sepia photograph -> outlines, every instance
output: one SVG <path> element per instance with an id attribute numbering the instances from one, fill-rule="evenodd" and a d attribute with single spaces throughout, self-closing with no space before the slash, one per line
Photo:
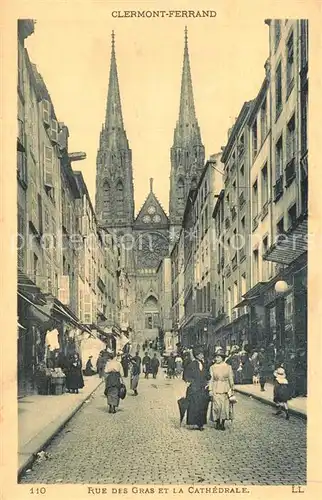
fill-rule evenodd
<path id="1" fill-rule="evenodd" d="M 90 15 L 79 22 L 48 17 L 19 17 L 16 24 L 17 100 L 16 191 L 17 397 L 17 483 L 30 487 L 30 494 L 45 494 L 48 485 L 86 485 L 87 496 L 93 494 L 120 494 L 155 494 L 161 485 L 173 484 L 178 493 L 200 494 L 249 493 L 252 486 L 287 486 L 296 494 L 307 485 L 308 305 L 308 175 L 308 98 L 310 22 L 303 18 L 223 18 L 214 10 L 156 10 L 160 3 L 146 2 L 128 11 L 121 1 L 117 10 L 107 9 L 101 18 Z"/>

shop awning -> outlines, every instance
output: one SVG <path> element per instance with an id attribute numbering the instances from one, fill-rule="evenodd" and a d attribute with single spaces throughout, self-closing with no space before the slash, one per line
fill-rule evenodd
<path id="1" fill-rule="evenodd" d="M 238 304 L 233 307 L 233 309 L 235 309 L 243 307 L 250 305 L 252 300 L 255 300 L 260 297 L 260 295 L 256 295 L 252 297 L 247 299 L 245 298 L 238 303 Z"/>
<path id="2" fill-rule="evenodd" d="M 53 319 L 51 314 L 52 310 L 52 303 L 44 303 L 43 302 L 41 306 L 38 301 L 31 300 L 31 298 L 18 290 L 18 296 L 20 297 L 30 305 L 28 312 L 28 317 L 41 323 L 45 323 Z"/>
<path id="3" fill-rule="evenodd" d="M 255 285 L 243 295 L 243 299 L 248 300 L 253 300 L 259 297 L 262 293 L 262 292 L 266 287 L 269 282 L 267 281 L 263 282 L 259 282 Z"/>
<path id="4" fill-rule="evenodd" d="M 74 326 L 74 327 L 86 332 L 91 333 L 91 331 L 88 327 L 87 325 L 83 325 L 79 320 L 75 314 L 66 306 L 59 301 L 59 300 L 55 298 L 54 300 L 54 304 L 53 313 L 63 316 L 64 319 L 69 323 Z"/>
<path id="5" fill-rule="evenodd" d="M 29 297 L 32 302 L 41 305 L 46 303 L 46 297 L 41 291 L 40 287 L 35 284 L 26 274 L 19 270 L 17 275 L 18 281 L 17 285 L 18 291 Z"/>
<path id="6" fill-rule="evenodd" d="M 296 260 L 307 251 L 307 239 L 308 231 L 307 218 L 298 224 L 295 228 L 281 236 L 278 242 L 274 243 L 265 254 L 263 257 L 264 260 L 275 262 L 280 264 L 289 265 Z"/>

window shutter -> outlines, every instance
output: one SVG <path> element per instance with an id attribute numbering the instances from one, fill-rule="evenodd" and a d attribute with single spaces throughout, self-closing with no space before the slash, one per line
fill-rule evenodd
<path id="1" fill-rule="evenodd" d="M 54 187 L 53 180 L 53 148 L 45 145 L 44 148 L 44 182 L 46 186 L 52 188 Z"/>
<path id="2" fill-rule="evenodd" d="M 84 320 L 86 324 L 91 324 L 92 322 L 92 315 L 91 298 L 90 294 L 85 294 L 84 299 Z"/>
<path id="3" fill-rule="evenodd" d="M 59 292 L 58 297 L 59 295 L 59 299 L 63 304 L 68 305 L 70 301 L 69 292 L 69 275 L 60 276 Z"/>

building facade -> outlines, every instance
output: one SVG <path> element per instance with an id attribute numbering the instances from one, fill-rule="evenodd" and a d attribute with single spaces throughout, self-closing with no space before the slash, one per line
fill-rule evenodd
<path id="1" fill-rule="evenodd" d="M 228 141 L 223 151 L 222 160 L 224 167 L 224 189 L 219 196 L 215 213 L 215 233 L 217 241 L 217 257 L 216 262 L 217 280 L 216 296 L 222 296 L 223 300 L 218 299 L 218 317 L 215 321 L 216 325 L 214 330 L 215 344 L 227 347 L 237 343 L 245 344 L 248 340 L 249 318 L 247 309 L 239 304 L 243 295 L 246 291 L 250 280 L 249 260 L 250 236 L 250 173 L 249 164 L 250 160 L 249 153 L 249 129 L 247 125 L 247 121 L 253 102 L 245 102 L 235 123 L 229 132 Z"/>
<path id="2" fill-rule="evenodd" d="M 98 314 L 108 309 L 112 322 L 119 320 L 118 276 L 119 260 L 116 245 L 107 251 L 100 242 L 95 214 L 83 179 L 78 184 L 78 177 L 72 169 L 72 162 L 86 157 L 85 153 L 70 153 L 68 146 L 68 129 L 56 116 L 54 106 L 46 85 L 35 64 L 31 62 L 25 44 L 26 38 L 34 33 L 34 22 L 30 20 L 18 20 L 18 69 L 17 186 L 18 224 L 17 253 L 18 275 L 18 339 L 18 386 L 20 396 L 35 391 L 35 373 L 43 363 L 51 366 L 62 362 L 62 357 L 76 351 L 81 352 L 80 346 L 86 335 L 95 335 Z M 105 284 L 112 295 L 99 294 L 99 277 Z M 89 245 L 88 236 L 90 232 L 94 234 L 93 242 Z M 106 259 L 106 255 L 110 257 L 110 262 Z"/>

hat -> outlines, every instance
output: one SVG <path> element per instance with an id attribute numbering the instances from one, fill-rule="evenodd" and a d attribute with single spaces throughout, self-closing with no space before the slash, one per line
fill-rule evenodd
<path id="1" fill-rule="evenodd" d="M 275 369 L 274 375 L 275 377 L 279 377 L 283 378 L 287 376 L 286 375 L 285 370 L 281 367 L 279 367 L 276 371 Z"/>
<path id="2" fill-rule="evenodd" d="M 215 356 L 221 356 L 223 358 L 227 357 L 226 356 L 224 350 L 222 348 L 218 349 L 220 348 L 216 349 Z"/>
<path id="3" fill-rule="evenodd" d="M 203 354 L 203 348 L 201 347 L 196 347 L 194 348 L 193 349 L 193 353 L 194 357 L 196 357 L 201 354 Z"/>

